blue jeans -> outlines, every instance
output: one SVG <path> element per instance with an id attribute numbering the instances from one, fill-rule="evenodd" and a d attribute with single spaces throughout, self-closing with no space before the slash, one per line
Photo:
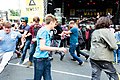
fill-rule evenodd
<path id="1" fill-rule="evenodd" d="M 78 61 L 80 63 L 84 62 L 75 54 L 75 51 L 78 45 L 70 43 L 70 46 L 69 51 L 71 55 L 73 58 L 74 59 Z"/>
<path id="2" fill-rule="evenodd" d="M 33 62 L 33 55 L 34 55 L 37 44 L 36 42 L 35 42 L 30 45 L 30 46 L 29 59 L 30 62 Z"/>
<path id="3" fill-rule="evenodd" d="M 92 76 L 91 80 L 100 80 L 100 78 L 102 70 L 107 74 L 109 80 L 119 80 L 118 77 L 117 72 L 116 74 L 116 70 L 113 65 L 112 62 L 106 61 L 101 60 L 103 61 L 100 60 L 96 60 L 90 59 L 90 61 L 92 69 Z"/>
<path id="4" fill-rule="evenodd" d="M 25 45 L 24 43 L 24 48 L 23 48 L 21 60 L 24 61 L 26 54 L 28 48 L 29 48 L 31 41 L 32 40 L 26 40 Z"/>
<path id="5" fill-rule="evenodd" d="M 114 50 L 114 61 L 116 61 L 116 56 L 119 64 L 120 62 L 120 44 L 118 44 L 118 49 L 116 50 Z M 117 53 L 117 57 L 116 55 Z"/>
<path id="6" fill-rule="evenodd" d="M 49 57 L 48 59 L 34 58 L 34 80 L 41 80 L 41 79 L 43 75 L 43 79 L 46 80 L 52 80 L 51 75 L 51 63 Z"/>

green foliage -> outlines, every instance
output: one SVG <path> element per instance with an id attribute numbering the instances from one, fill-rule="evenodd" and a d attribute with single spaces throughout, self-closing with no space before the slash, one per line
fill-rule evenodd
<path id="1" fill-rule="evenodd" d="M 15 10 L 9 9 L 10 15 L 11 16 L 20 16 L 20 10 Z"/>

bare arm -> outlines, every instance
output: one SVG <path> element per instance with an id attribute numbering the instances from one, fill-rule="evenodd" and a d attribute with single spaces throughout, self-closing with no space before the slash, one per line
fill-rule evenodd
<path id="1" fill-rule="evenodd" d="M 22 35 L 21 40 L 21 42 L 20 49 L 24 47 L 25 39 Z"/>
<path id="2" fill-rule="evenodd" d="M 63 31 L 64 34 L 69 34 L 73 33 L 69 30 L 70 31 Z"/>
<path id="3" fill-rule="evenodd" d="M 67 49 L 63 48 L 54 47 L 46 46 L 45 43 L 45 39 L 40 39 L 40 50 L 42 51 L 46 51 L 44 50 L 49 51 L 57 51 L 55 50 L 60 51 L 62 51 L 66 53 L 67 51 Z"/>
<path id="4" fill-rule="evenodd" d="M 62 37 L 64 34 L 68 35 L 72 33 L 70 30 L 68 31 L 63 31 L 61 34 Z"/>

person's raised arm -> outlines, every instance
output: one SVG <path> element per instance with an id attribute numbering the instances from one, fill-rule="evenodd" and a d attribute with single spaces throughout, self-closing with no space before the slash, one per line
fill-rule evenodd
<path id="1" fill-rule="evenodd" d="M 46 46 L 45 43 L 45 39 L 40 39 L 40 50 L 43 51 L 62 51 L 66 53 L 67 53 L 67 49 L 62 47 L 63 48 L 54 47 Z"/>

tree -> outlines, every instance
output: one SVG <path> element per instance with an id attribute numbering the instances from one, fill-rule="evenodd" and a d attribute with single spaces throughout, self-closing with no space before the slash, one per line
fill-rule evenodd
<path id="1" fill-rule="evenodd" d="M 20 16 L 20 10 L 16 10 L 10 9 L 9 8 L 10 16 Z"/>

